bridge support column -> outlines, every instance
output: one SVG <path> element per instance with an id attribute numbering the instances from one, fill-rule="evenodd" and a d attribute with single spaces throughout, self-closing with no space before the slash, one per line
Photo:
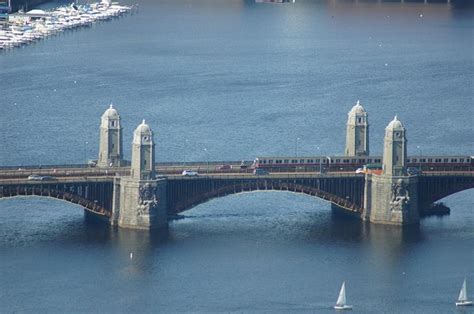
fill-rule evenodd
<path id="1" fill-rule="evenodd" d="M 166 179 L 150 180 L 139 180 L 127 177 L 116 178 L 114 184 L 114 202 L 111 223 L 120 227 L 135 229 L 148 229 L 165 228 L 168 226 L 167 215 L 166 189 L 167 185 Z"/>
<path id="2" fill-rule="evenodd" d="M 365 182 L 364 211 L 362 216 L 365 220 L 369 220 L 374 223 L 400 225 L 415 224 L 419 223 L 418 196 L 418 178 L 414 176 L 405 176 L 373 175 L 367 174 Z"/>

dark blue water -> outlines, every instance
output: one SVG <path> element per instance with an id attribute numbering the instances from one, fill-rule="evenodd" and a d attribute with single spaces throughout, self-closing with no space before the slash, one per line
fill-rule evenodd
<path id="1" fill-rule="evenodd" d="M 143 1 L 137 14 L 52 37 L 29 46 L 0 53 L 0 165 L 78 163 L 97 156 L 99 117 L 112 101 L 123 117 L 125 143 L 130 143 L 133 129 L 145 118 L 156 133 L 157 161 L 206 160 L 205 147 L 211 160 L 253 159 L 256 155 L 292 155 L 298 137 L 298 155 L 342 153 L 344 147 L 346 114 L 358 98 L 370 113 L 372 153 L 381 154 L 384 128 L 396 113 L 408 129 L 409 153 L 417 154 L 416 145 L 421 147 L 423 154 L 473 154 L 473 12 L 446 4 L 380 3 L 341 1 L 300 1 L 286 5 L 256 4 L 251 1 Z M 306 196 L 277 192 L 234 195 L 203 204 L 185 213 L 188 218 L 171 223 L 168 233 L 152 233 L 118 230 L 86 221 L 79 207 L 49 199 L 21 198 L 0 201 L 0 305 L 3 312 L 322 312 L 331 312 L 342 281 L 346 279 L 348 299 L 358 313 L 473 313 L 472 309 L 459 312 L 453 305 L 465 275 L 474 288 L 474 192 L 468 190 L 444 199 L 453 211 L 449 217 L 424 219 L 419 227 L 404 229 L 342 221 L 332 216 L 328 204 Z M 130 157 L 130 145 L 125 145 L 125 154 Z"/>

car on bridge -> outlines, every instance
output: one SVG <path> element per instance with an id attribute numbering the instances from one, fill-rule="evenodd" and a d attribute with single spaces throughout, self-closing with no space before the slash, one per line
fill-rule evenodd
<path id="1" fill-rule="evenodd" d="M 28 178 L 28 180 L 35 181 L 42 181 L 55 180 L 56 178 L 52 176 L 48 176 L 34 175 L 30 175 Z"/>
<path id="2" fill-rule="evenodd" d="M 226 164 L 222 164 L 224 165 L 220 165 L 216 167 L 216 170 L 230 170 L 232 169 L 232 165 Z"/>
<path id="3" fill-rule="evenodd" d="M 197 176 L 199 175 L 197 171 L 189 170 L 184 170 L 182 173 L 183 176 Z"/>

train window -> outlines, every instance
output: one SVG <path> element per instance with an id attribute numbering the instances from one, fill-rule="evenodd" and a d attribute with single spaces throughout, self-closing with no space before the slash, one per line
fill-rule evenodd
<path id="1" fill-rule="evenodd" d="M 429 157 L 428 162 L 432 162 L 432 159 L 430 158 Z"/>
<path id="2" fill-rule="evenodd" d="M 356 163 L 358 161 L 356 159 L 352 159 L 352 163 Z"/>
<path id="3" fill-rule="evenodd" d="M 281 164 L 282 162 L 282 160 L 276 160 L 277 165 L 278 164 Z"/>
<path id="4" fill-rule="evenodd" d="M 379 159 L 375 159 L 374 161 L 375 163 L 379 163 L 382 161 Z"/>
<path id="5" fill-rule="evenodd" d="M 284 160 L 284 163 L 287 164 L 289 163 L 289 160 Z"/>
<path id="6" fill-rule="evenodd" d="M 407 159 L 407 163 L 410 163 L 410 159 Z"/>
<path id="7" fill-rule="evenodd" d="M 451 161 L 452 162 L 457 162 L 457 159 L 456 158 L 452 158 Z"/>
<path id="8" fill-rule="evenodd" d="M 462 157 L 461 159 L 460 157 L 459 162 L 464 163 L 464 159 Z"/>
<path id="9" fill-rule="evenodd" d="M 449 162 L 449 159 L 448 158 L 444 158 L 444 162 Z"/>
<path id="10" fill-rule="evenodd" d="M 420 162 L 424 162 L 422 163 L 426 162 L 426 159 L 422 158 L 424 159 L 420 159 Z"/>
<path id="11" fill-rule="evenodd" d="M 305 160 L 304 159 L 300 159 L 300 163 L 305 163 Z"/>
<path id="12" fill-rule="evenodd" d="M 263 160 L 263 164 L 266 164 L 266 160 Z"/>
<path id="13" fill-rule="evenodd" d="M 309 159 L 308 162 L 309 163 L 313 163 L 315 161 L 313 159 Z"/>
<path id="14" fill-rule="evenodd" d="M 367 159 L 367 163 L 371 163 L 372 161 L 372 159 Z"/>
<path id="15" fill-rule="evenodd" d="M 365 163 L 365 159 L 359 159 L 359 163 L 365 164 L 363 163 Z"/>
<path id="16" fill-rule="evenodd" d="M 336 159 L 336 163 L 340 163 L 340 159 Z"/>
<path id="17" fill-rule="evenodd" d="M 349 159 L 343 159 L 343 163 L 349 163 Z"/>
<path id="18" fill-rule="evenodd" d="M 320 159 L 316 159 L 315 162 L 318 163 L 320 162 Z"/>
<path id="19" fill-rule="evenodd" d="M 416 157 L 415 159 L 414 157 L 412 160 L 413 163 L 416 163 L 417 161 Z"/>
<path id="20" fill-rule="evenodd" d="M 294 159 L 290 161 L 292 162 L 290 163 L 297 163 L 298 161 Z"/>

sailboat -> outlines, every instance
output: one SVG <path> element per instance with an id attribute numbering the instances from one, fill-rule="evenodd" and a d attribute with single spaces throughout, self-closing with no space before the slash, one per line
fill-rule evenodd
<path id="1" fill-rule="evenodd" d="M 473 305 L 473 301 L 469 301 L 467 295 L 466 278 L 465 278 L 458 298 L 458 302 L 456 302 L 456 306 L 471 306 Z"/>
<path id="2" fill-rule="evenodd" d="M 334 309 L 339 310 L 351 310 L 352 308 L 352 306 L 348 305 L 346 305 L 346 297 L 345 286 L 345 282 L 343 282 L 340 291 L 336 304 L 334 307 Z"/>

